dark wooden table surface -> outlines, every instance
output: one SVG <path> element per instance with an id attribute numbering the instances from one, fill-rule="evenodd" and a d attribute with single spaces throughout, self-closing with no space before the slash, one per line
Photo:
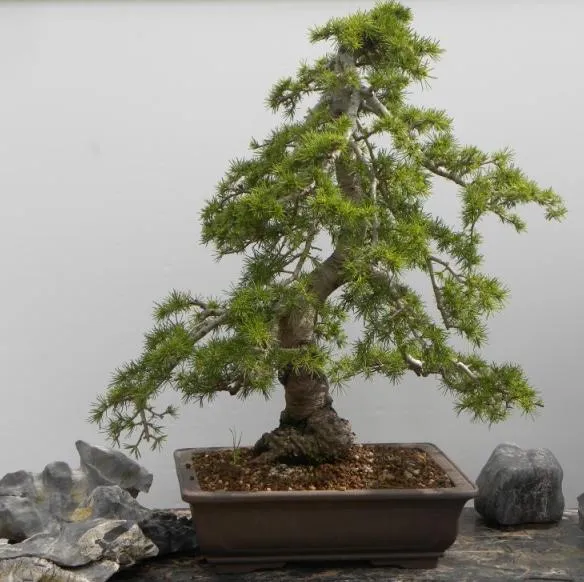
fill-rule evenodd
<path id="1" fill-rule="evenodd" d="M 200 562 L 196 556 L 176 556 L 172 558 L 155 559 L 119 573 L 111 578 L 111 582 L 219 582 L 223 581 L 262 582 L 316 581 L 341 582 L 355 581 L 372 582 L 444 582 L 541 581 L 584 582 L 584 532 L 578 526 L 577 511 L 568 511 L 559 525 L 512 528 L 502 530 L 486 527 L 472 508 L 466 508 L 461 516 L 459 537 L 441 560 L 438 567 L 432 570 L 402 570 L 393 568 L 362 566 L 356 564 L 334 565 L 316 565 L 309 567 L 293 567 L 281 570 L 268 570 L 244 574 L 218 574 Z"/>

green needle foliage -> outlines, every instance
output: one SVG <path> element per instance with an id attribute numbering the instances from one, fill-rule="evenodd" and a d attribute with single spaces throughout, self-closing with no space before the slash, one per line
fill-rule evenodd
<path id="1" fill-rule="evenodd" d="M 520 232 L 527 227 L 517 211 L 530 202 L 542 207 L 548 220 L 561 220 L 567 209 L 554 190 L 540 187 L 515 166 L 510 149 L 488 152 L 459 143 L 453 134 L 452 121 L 444 111 L 408 104 L 405 91 L 411 84 L 428 82 L 432 63 L 442 53 L 437 42 L 412 31 L 410 10 L 396 2 L 381 2 L 372 10 L 332 20 L 311 30 L 310 42 L 327 41 L 333 50 L 274 85 L 266 102 L 270 109 L 283 115 L 283 122 L 261 141 L 251 140 L 249 157 L 234 160 L 202 212 L 202 243 L 214 245 L 218 258 L 237 253 L 244 256 L 244 267 L 238 282 L 219 299 L 206 299 L 175 290 L 154 311 L 155 327 L 146 335 L 142 355 L 118 369 L 108 390 L 93 406 L 90 419 L 105 428 L 111 440 L 119 445 L 121 436 L 139 430 L 137 441 L 125 446 L 138 456 L 142 439 L 159 448 L 165 437 L 160 421 L 177 413 L 173 407 L 157 412 L 152 404 L 163 388 L 174 388 L 185 402 L 206 402 L 223 390 L 244 398 L 258 392 L 269 398 L 282 368 L 325 374 L 336 387 L 357 376 L 382 375 L 397 383 L 409 370 L 420 376 L 436 376 L 455 401 L 456 411 L 468 411 L 474 419 L 492 423 L 504 420 L 513 407 L 530 414 L 542 403 L 518 364 L 486 362 L 477 352 L 486 340 L 485 318 L 502 308 L 509 292 L 498 279 L 481 271 L 481 220 L 491 214 Z M 435 180 L 452 182 L 460 203 L 459 224 L 452 226 L 425 208 Z M 431 315 L 418 292 L 404 281 L 412 271 L 423 272 L 430 281 L 439 318 Z M 360 322 L 362 336 L 349 346 L 343 330 L 348 317 Z M 305 325 L 305 341 L 286 341 L 286 324 L 296 333 Z M 471 347 L 467 354 L 452 347 L 456 335 L 466 339 Z M 329 256 L 316 242 L 327 240 L 335 251 Z"/>

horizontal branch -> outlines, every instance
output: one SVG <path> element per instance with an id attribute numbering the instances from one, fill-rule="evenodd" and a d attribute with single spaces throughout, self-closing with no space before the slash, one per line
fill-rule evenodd
<path id="1" fill-rule="evenodd" d="M 422 360 L 418 359 L 407 353 L 405 353 L 404 358 L 409 368 L 419 376 L 427 376 L 431 374 L 437 374 L 444 375 L 443 369 L 432 371 L 424 369 L 424 363 Z M 465 373 L 471 380 L 475 381 L 479 380 L 478 375 L 470 369 L 470 367 L 461 361 L 458 360 L 453 362 L 454 365 Z"/>
<path id="2" fill-rule="evenodd" d="M 228 318 L 228 313 L 225 311 L 220 315 L 211 319 L 207 319 L 192 330 L 191 337 L 192 342 L 196 342 L 203 338 L 207 335 L 212 331 L 224 324 L 225 324 Z"/>
<path id="3" fill-rule="evenodd" d="M 423 162 L 423 166 L 428 170 L 434 174 L 438 176 L 442 177 L 451 181 L 462 187 L 467 187 L 469 184 L 453 173 L 443 169 L 435 165 L 428 162 Z"/>
<path id="4" fill-rule="evenodd" d="M 222 315 L 226 313 L 226 308 L 221 308 L 209 307 L 209 304 L 201 300 L 197 299 L 192 299 L 190 302 L 191 305 L 195 307 L 199 307 L 202 311 L 201 315 L 205 318 L 210 317 L 217 317 Z"/>

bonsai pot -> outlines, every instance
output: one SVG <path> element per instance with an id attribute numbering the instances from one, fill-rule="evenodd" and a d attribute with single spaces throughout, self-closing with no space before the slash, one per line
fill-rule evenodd
<path id="1" fill-rule="evenodd" d="M 434 444 L 383 444 L 396 448 L 414 448 L 422 450 L 445 471 L 452 483 L 453 487 L 436 489 L 369 489 L 338 491 L 265 491 L 258 492 L 202 491 L 190 462 L 194 453 L 217 451 L 219 447 L 203 449 L 179 449 L 174 454 L 182 499 L 190 505 L 194 527 L 202 558 L 221 571 L 249 571 L 262 568 L 283 567 L 286 563 L 365 560 L 374 565 L 413 568 L 435 568 L 438 560 L 457 538 L 459 517 L 466 502 L 476 496 L 477 488 Z"/>

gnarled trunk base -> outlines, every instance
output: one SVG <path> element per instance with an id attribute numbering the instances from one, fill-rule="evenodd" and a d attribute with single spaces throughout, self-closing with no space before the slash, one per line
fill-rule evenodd
<path id="1" fill-rule="evenodd" d="M 332 407 L 324 407 L 314 413 L 300 424 L 282 424 L 272 431 L 263 435 L 254 446 L 254 451 L 262 461 L 287 463 L 292 464 L 319 464 L 336 461 L 346 457 L 351 447 L 354 443 L 354 435 L 348 421 L 340 417 Z"/>
<path id="2" fill-rule="evenodd" d="M 279 427 L 263 435 L 253 447 L 258 461 L 277 462 L 292 464 L 319 464 L 336 461 L 345 458 L 354 442 L 354 434 L 348 421 L 340 417 L 333 408 L 326 378 L 316 378 L 306 374 L 285 372 L 280 379 L 286 390 L 286 408 L 281 414 Z"/>

